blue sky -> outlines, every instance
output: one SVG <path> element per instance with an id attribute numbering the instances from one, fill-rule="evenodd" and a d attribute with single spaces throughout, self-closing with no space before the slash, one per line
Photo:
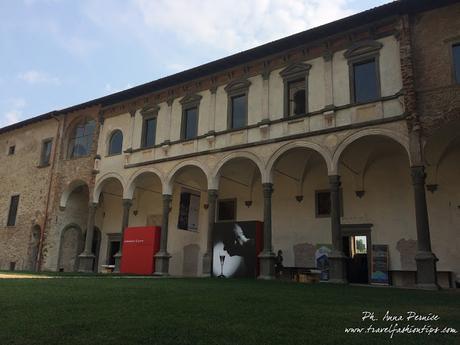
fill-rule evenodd
<path id="1" fill-rule="evenodd" d="M 159 78 L 313 27 L 389 2 L 378 0 L 199 0 L 0 0 L 0 127 L 53 110 L 57 110 Z"/>

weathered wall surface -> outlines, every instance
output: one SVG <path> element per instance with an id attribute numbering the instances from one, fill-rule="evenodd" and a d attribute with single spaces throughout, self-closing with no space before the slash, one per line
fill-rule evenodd
<path id="1" fill-rule="evenodd" d="M 56 146 L 56 138 L 58 123 L 55 119 L 50 119 L 5 133 L 0 135 L 0 258 L 0 269 L 10 269 L 10 261 L 15 263 L 16 269 L 31 270 L 35 260 L 31 257 L 36 250 L 36 233 L 33 237 L 32 228 L 42 227 L 44 219 L 51 171 L 51 166 L 39 167 L 43 139 L 53 138 L 53 150 Z M 20 195 L 17 217 L 15 226 L 7 226 L 7 219 L 12 195 Z M 14 155 L 8 155 L 9 146 L 16 146 Z"/>

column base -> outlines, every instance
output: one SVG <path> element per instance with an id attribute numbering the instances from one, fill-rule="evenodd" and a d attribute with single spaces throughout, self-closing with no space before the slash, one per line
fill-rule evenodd
<path id="1" fill-rule="evenodd" d="M 259 277 L 258 275 L 257 279 L 271 280 L 276 278 L 275 267 L 276 256 L 275 253 L 271 252 L 262 252 L 258 255 L 260 267 Z"/>
<path id="2" fill-rule="evenodd" d="M 170 253 L 164 252 L 159 252 L 154 256 L 155 260 L 155 270 L 154 275 L 157 276 L 168 276 L 169 274 L 169 260 L 171 257 Z"/>
<path id="3" fill-rule="evenodd" d="M 78 272 L 85 273 L 93 273 L 93 266 L 95 258 L 95 257 L 96 256 L 91 253 L 87 253 L 83 252 L 78 256 L 79 262 L 78 268 Z"/>
<path id="4" fill-rule="evenodd" d="M 347 278 L 347 272 L 346 263 L 347 257 L 342 253 L 338 252 L 334 252 L 328 257 L 329 265 L 329 278 L 328 282 L 333 283 L 344 284 L 348 283 Z"/>
<path id="5" fill-rule="evenodd" d="M 208 252 L 203 255 L 202 270 L 202 276 L 205 277 L 210 277 L 212 274 L 212 253 L 211 253 Z"/>
<path id="6" fill-rule="evenodd" d="M 113 273 L 120 273 L 120 269 L 122 257 L 122 253 L 119 252 L 114 255 L 115 265 L 115 267 L 113 271 Z"/>
<path id="7" fill-rule="evenodd" d="M 423 289 L 436 290 L 440 289 L 437 280 L 436 263 L 438 260 L 434 253 L 430 252 L 418 252 L 415 257 L 417 268 L 417 288 Z"/>

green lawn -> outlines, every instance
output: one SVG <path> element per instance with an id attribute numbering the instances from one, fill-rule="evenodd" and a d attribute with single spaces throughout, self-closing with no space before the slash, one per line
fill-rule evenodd
<path id="1" fill-rule="evenodd" d="M 373 344 L 460 344 L 460 335 L 395 335 L 391 341 L 386 334 L 345 334 L 344 327 L 367 327 L 372 323 L 360 321 L 362 311 L 373 311 L 379 319 L 388 309 L 393 314 L 404 314 L 408 311 L 439 314 L 441 320 L 429 322 L 410 322 L 414 326 L 421 326 L 426 323 L 434 327 L 448 326 L 460 330 L 460 294 L 456 291 L 442 291 L 438 292 L 331 285 L 327 284 L 307 285 L 273 281 L 209 279 L 135 279 L 92 277 L 65 277 L 52 279 L 0 279 L 0 344 L 233 344 Z M 375 322 L 374 326 L 389 326 L 390 322 Z"/>

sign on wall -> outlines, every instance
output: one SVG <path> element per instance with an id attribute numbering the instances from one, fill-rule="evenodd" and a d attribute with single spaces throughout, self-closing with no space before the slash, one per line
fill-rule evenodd
<path id="1" fill-rule="evenodd" d="M 389 285 L 389 256 L 388 245 L 377 245 L 372 245 L 371 278 L 371 283 L 376 284 L 380 284 Z"/>

